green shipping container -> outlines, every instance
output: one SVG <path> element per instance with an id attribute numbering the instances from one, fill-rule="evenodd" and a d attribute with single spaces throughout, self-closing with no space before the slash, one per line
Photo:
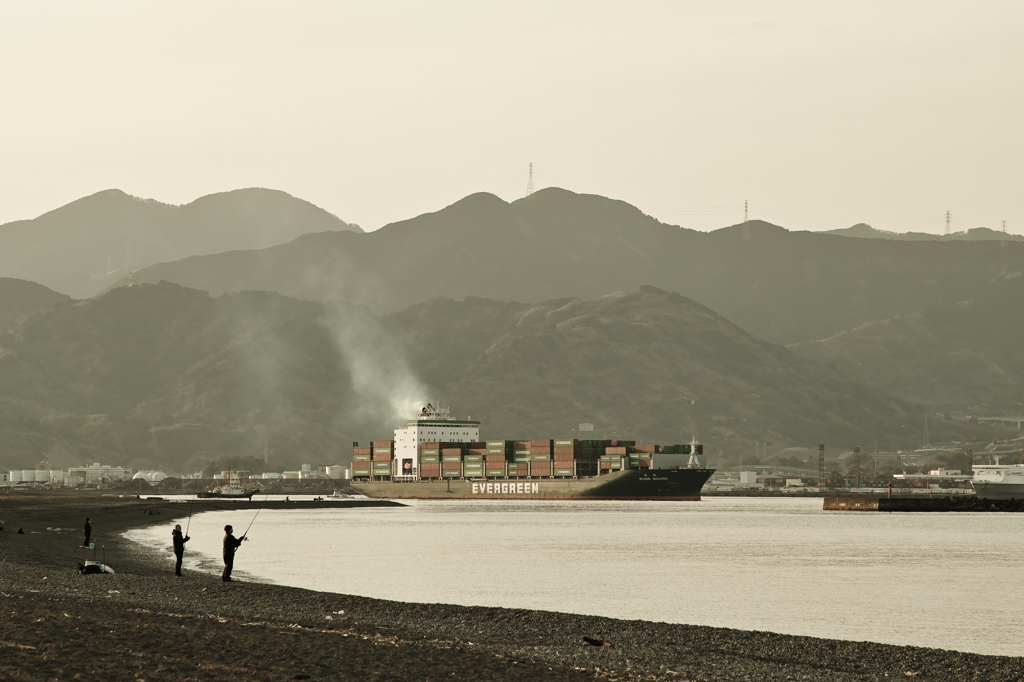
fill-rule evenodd
<path id="1" fill-rule="evenodd" d="M 460 455 L 442 455 L 442 462 L 461 462 L 463 457 L 460 453 Z"/>
<path id="2" fill-rule="evenodd" d="M 421 455 L 420 460 L 423 463 L 436 463 L 440 462 L 440 457 L 436 455 Z"/>
<path id="3" fill-rule="evenodd" d="M 504 469 L 498 470 L 493 470 L 490 469 L 486 470 L 486 477 L 503 477 L 506 475 L 506 471 Z"/>
<path id="4" fill-rule="evenodd" d="M 449 478 L 454 478 L 461 477 L 461 471 L 451 470 L 442 470 L 442 477 Z"/>
<path id="5" fill-rule="evenodd" d="M 515 449 L 512 454 L 519 455 L 529 455 L 531 454 L 531 450 L 527 449 Z"/>
<path id="6" fill-rule="evenodd" d="M 364 455 L 360 454 L 358 455 L 353 455 L 353 461 L 372 461 L 372 455 Z"/>
<path id="7" fill-rule="evenodd" d="M 370 470 L 355 470 L 351 473 L 353 477 L 366 477 L 370 476 Z"/>
<path id="8" fill-rule="evenodd" d="M 517 454 L 513 455 L 513 461 L 519 463 L 526 463 L 531 461 L 531 456 L 528 452 L 527 454 Z"/>
<path id="9" fill-rule="evenodd" d="M 472 455 L 468 454 L 463 456 L 463 461 L 468 463 L 472 462 L 475 463 L 484 462 L 484 455 Z"/>
<path id="10" fill-rule="evenodd" d="M 691 449 L 692 449 L 690 444 L 685 444 L 681 445 L 677 445 L 678 453 L 681 454 L 691 454 Z"/>
<path id="11" fill-rule="evenodd" d="M 551 455 L 543 454 L 531 454 L 530 461 L 538 462 L 542 462 L 551 461 Z"/>
<path id="12" fill-rule="evenodd" d="M 504 449 L 510 447 L 514 444 L 514 441 L 502 440 L 490 440 L 485 442 L 485 444 L 488 449 L 495 448 L 500 449 Z"/>
<path id="13" fill-rule="evenodd" d="M 394 454 L 394 448 L 373 448 L 373 454 Z"/>
<path id="14" fill-rule="evenodd" d="M 576 439 L 561 439 L 559 440 L 554 440 L 553 443 L 554 447 L 576 447 L 580 442 Z"/>
<path id="15" fill-rule="evenodd" d="M 420 451 L 422 455 L 439 455 L 441 454 L 440 450 L 435 448 L 429 449 L 423 449 Z"/>
<path id="16" fill-rule="evenodd" d="M 570 468 L 571 469 L 560 468 L 553 469 L 553 476 L 574 476 L 574 470 Z"/>

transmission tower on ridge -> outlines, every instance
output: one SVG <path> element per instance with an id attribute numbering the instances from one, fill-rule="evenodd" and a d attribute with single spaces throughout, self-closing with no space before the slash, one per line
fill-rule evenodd
<path id="1" fill-rule="evenodd" d="M 823 443 L 819 444 L 818 461 L 818 485 L 819 489 L 825 487 L 825 447 Z"/>
<path id="2" fill-rule="evenodd" d="M 945 230 L 944 235 L 951 235 L 951 213 L 947 209 L 946 215 Z"/>
<path id="3" fill-rule="evenodd" d="M 534 188 L 533 171 L 532 162 L 530 162 L 528 169 L 528 180 L 527 184 L 526 193 L 528 196 L 534 192 Z"/>
<path id="4" fill-rule="evenodd" d="M 1002 231 L 1005 235 L 1007 233 L 1006 222 L 1008 221 L 1004 220 L 1002 222 Z"/>
<path id="5" fill-rule="evenodd" d="M 860 486 L 861 473 L 860 460 L 861 451 L 859 446 L 855 446 L 853 456 L 854 456 L 853 467 L 854 488 L 859 488 Z"/>
<path id="6" fill-rule="evenodd" d="M 745 223 L 749 221 L 748 212 L 748 202 L 749 201 L 745 200 L 744 205 L 744 221 Z"/>

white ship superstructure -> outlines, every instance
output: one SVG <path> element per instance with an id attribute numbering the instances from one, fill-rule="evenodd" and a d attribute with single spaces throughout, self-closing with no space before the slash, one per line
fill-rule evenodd
<path id="1" fill-rule="evenodd" d="M 975 465 L 972 484 L 979 498 L 998 499 L 1024 499 L 1024 464 L 1004 465 Z"/>
<path id="2" fill-rule="evenodd" d="M 429 403 L 421 412 L 417 419 L 408 421 L 406 426 L 394 430 L 394 448 L 397 471 L 396 476 L 417 476 L 420 468 L 420 450 L 423 442 L 471 443 L 479 441 L 480 422 L 476 421 L 455 419 L 451 417 L 449 408 L 435 408 Z"/>

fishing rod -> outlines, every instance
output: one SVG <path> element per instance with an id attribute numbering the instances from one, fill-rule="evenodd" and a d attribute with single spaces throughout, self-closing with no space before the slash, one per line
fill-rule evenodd
<path id="1" fill-rule="evenodd" d="M 196 486 L 195 479 L 193 479 L 193 496 L 190 502 L 190 511 L 185 532 L 185 536 L 188 536 L 188 530 L 190 526 L 190 522 L 195 501 L 196 497 Z"/>
<path id="2" fill-rule="evenodd" d="M 270 493 L 267 493 L 263 501 L 260 505 L 257 511 L 246 530 L 242 536 L 244 538 L 253 524 L 256 518 L 262 509 L 265 503 L 269 498 Z"/>

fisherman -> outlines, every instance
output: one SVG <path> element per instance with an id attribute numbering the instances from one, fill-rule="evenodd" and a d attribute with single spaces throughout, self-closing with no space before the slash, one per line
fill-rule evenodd
<path id="1" fill-rule="evenodd" d="M 84 527 L 84 531 L 85 539 L 82 547 L 89 547 L 90 545 L 92 529 L 88 516 L 85 521 Z"/>
<path id="2" fill-rule="evenodd" d="M 222 581 L 226 582 L 231 581 L 231 574 L 233 567 L 234 553 L 241 543 L 247 539 L 245 535 L 236 539 L 232 534 L 233 529 L 231 525 L 225 525 L 225 535 L 223 541 L 223 558 L 225 566 L 222 575 Z"/>
<path id="3" fill-rule="evenodd" d="M 182 536 L 181 524 L 177 524 L 172 531 L 172 540 L 174 553 L 176 557 L 175 572 L 175 577 L 181 577 L 181 567 L 183 558 L 184 544 L 191 538 L 188 536 Z"/>

